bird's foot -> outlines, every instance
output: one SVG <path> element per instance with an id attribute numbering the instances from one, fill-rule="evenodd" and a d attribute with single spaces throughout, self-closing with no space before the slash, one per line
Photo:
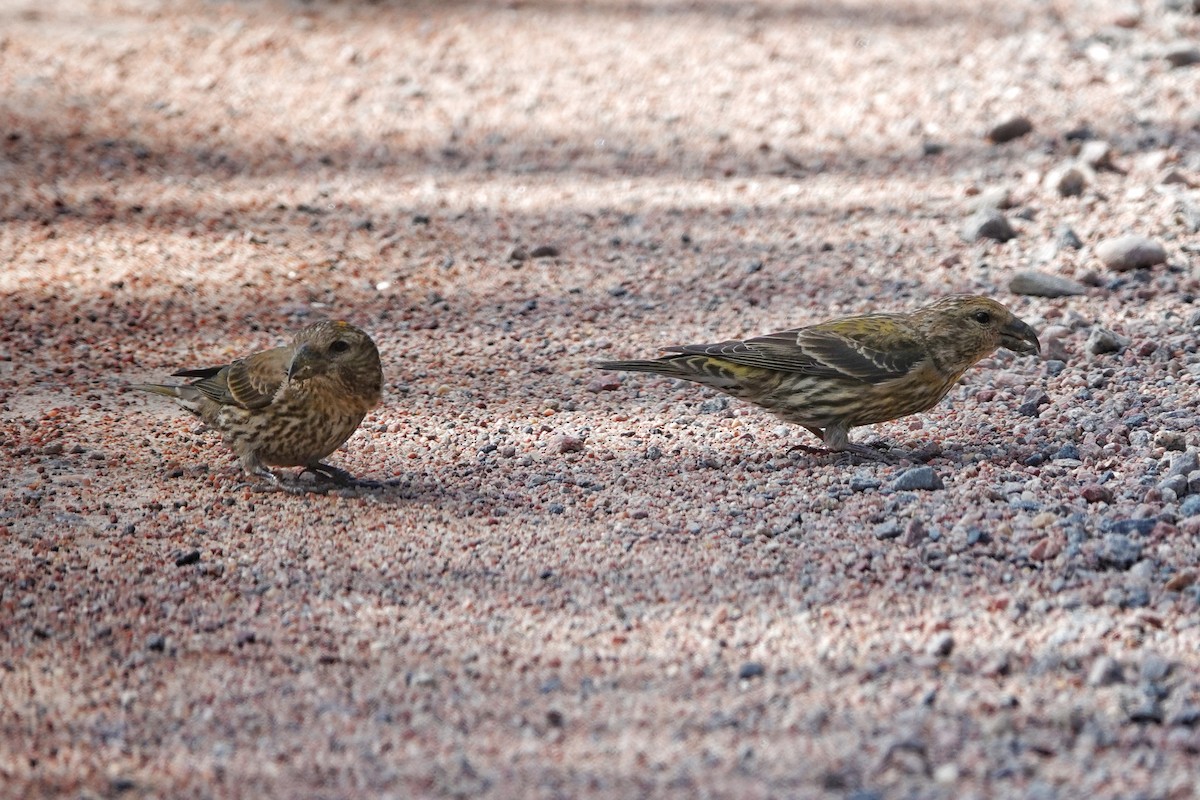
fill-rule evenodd
<path id="1" fill-rule="evenodd" d="M 352 475 L 347 471 L 325 463 L 318 462 L 318 463 L 306 466 L 300 473 L 301 476 L 307 473 L 312 473 L 323 477 L 332 482 L 343 485 L 354 484 L 355 480 Z"/>
<path id="2" fill-rule="evenodd" d="M 796 451 L 820 455 L 835 455 L 834 463 L 840 465 L 853 465 L 866 462 L 895 464 L 901 460 L 887 450 L 888 445 L 881 441 L 869 445 L 850 443 L 838 449 L 802 444 L 793 445 L 788 451 L 789 455 Z"/>

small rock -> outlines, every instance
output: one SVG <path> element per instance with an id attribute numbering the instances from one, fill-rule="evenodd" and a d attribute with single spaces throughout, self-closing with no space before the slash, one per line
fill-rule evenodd
<path id="1" fill-rule="evenodd" d="M 1171 475 L 1158 483 L 1157 488 L 1163 492 L 1170 491 L 1177 498 L 1187 494 L 1188 483 L 1185 475 Z"/>
<path id="2" fill-rule="evenodd" d="M 1101 326 L 1093 326 L 1086 342 L 1086 351 L 1093 355 L 1121 352 L 1129 343 L 1129 339 Z"/>
<path id="3" fill-rule="evenodd" d="M 973 199 L 969 206 L 972 213 L 988 209 L 1001 210 L 1011 208 L 1013 204 L 1010 187 L 1005 186 L 997 186 L 980 191 Z"/>
<path id="4" fill-rule="evenodd" d="M 1066 340 L 1072 336 L 1072 331 L 1064 325 L 1051 325 L 1042 330 L 1039 335 L 1042 345 L 1042 355 L 1049 360 L 1069 361 L 1070 359 L 1066 344 Z"/>
<path id="5" fill-rule="evenodd" d="M 897 477 L 891 486 L 898 491 L 927 490 L 940 490 L 944 488 L 942 480 L 932 467 L 926 466 L 920 466 L 907 469 Z"/>
<path id="6" fill-rule="evenodd" d="M 568 435 L 562 435 L 555 440 L 555 449 L 562 454 L 581 452 L 584 450 L 584 441 L 579 437 Z"/>
<path id="7" fill-rule="evenodd" d="M 618 376 L 610 374 L 594 379 L 587 384 L 587 390 L 592 392 L 611 391 L 621 388 L 622 382 Z"/>
<path id="8" fill-rule="evenodd" d="M 146 649 L 157 652 L 163 652 L 165 649 L 166 641 L 164 636 L 160 634 L 152 634 L 146 638 Z"/>
<path id="9" fill-rule="evenodd" d="M 1109 533 L 1104 536 L 1101 543 L 1099 555 L 1100 566 L 1123 571 L 1127 570 L 1140 560 L 1142 548 L 1127 535 L 1120 533 Z"/>
<path id="10" fill-rule="evenodd" d="M 1001 242 L 1005 242 L 1017 236 L 1017 234 L 1003 213 L 993 208 L 985 208 L 977 212 L 967 219 L 961 231 L 961 236 L 965 241 L 972 242 L 985 238 Z"/>
<path id="11" fill-rule="evenodd" d="M 175 559 L 175 566 L 182 567 L 198 563 L 201 559 L 201 554 L 199 550 L 192 550 L 185 553 L 178 554 Z"/>
<path id="12" fill-rule="evenodd" d="M 1097 170 L 1113 168 L 1112 157 L 1112 147 L 1108 142 L 1100 140 L 1090 140 L 1081 145 L 1078 155 L 1079 162 Z"/>
<path id="13" fill-rule="evenodd" d="M 1126 708 L 1129 721 L 1138 724 L 1161 724 L 1164 717 L 1161 705 L 1155 698 L 1147 696 L 1141 696 L 1129 703 Z"/>
<path id="14" fill-rule="evenodd" d="M 1017 411 L 1021 415 L 1029 417 L 1038 417 L 1041 406 L 1050 404 L 1049 396 L 1039 388 L 1035 387 L 1031 387 L 1026 393 L 1022 403 L 1018 406 Z"/>
<path id="15" fill-rule="evenodd" d="M 1025 116 L 1014 116 L 995 125 L 987 132 L 986 137 L 990 142 L 997 144 L 1008 142 L 1028 134 L 1033 130 L 1033 123 Z"/>
<path id="16" fill-rule="evenodd" d="M 928 534 L 924 523 L 918 519 L 912 519 L 907 524 L 904 531 L 903 542 L 906 546 L 915 547 L 927 538 Z"/>
<path id="17" fill-rule="evenodd" d="M 871 489 L 875 489 L 881 487 L 881 481 L 873 477 L 864 475 L 854 475 L 850 480 L 849 487 L 852 492 L 862 492 Z"/>
<path id="18" fill-rule="evenodd" d="M 1182 570 L 1174 575 L 1166 582 L 1165 587 L 1168 591 L 1177 592 L 1181 592 L 1196 583 L 1197 579 L 1197 573 L 1193 570 Z"/>
<path id="19" fill-rule="evenodd" d="M 766 669 L 762 663 L 758 662 L 746 662 L 740 668 L 738 672 L 738 680 L 747 680 L 761 677 L 765 675 Z"/>
<path id="20" fill-rule="evenodd" d="M 1034 561 L 1046 561 L 1054 558 L 1061 552 L 1062 546 L 1061 541 L 1056 537 L 1044 537 L 1038 541 L 1030 551 L 1029 558 Z"/>
<path id="21" fill-rule="evenodd" d="M 1187 451 L 1186 438 L 1184 433 L 1178 431 L 1160 430 L 1155 433 L 1153 440 L 1155 445 L 1170 451 Z M 1182 455 L 1171 458 L 1168 474 L 1172 475 L 1176 474 L 1187 475 L 1200 467 L 1196 451 L 1188 451 Z"/>
<path id="22" fill-rule="evenodd" d="M 1088 484 L 1083 487 L 1081 491 L 1081 495 L 1088 503 L 1107 502 L 1111 502 L 1113 498 L 1112 490 L 1107 487 L 1095 484 Z"/>
<path id="23" fill-rule="evenodd" d="M 953 636 L 947 632 L 933 638 L 927 645 L 925 650 L 928 655 L 934 656 L 940 658 L 946 658 L 952 653 L 955 643 Z"/>
<path id="24" fill-rule="evenodd" d="M 1086 287 L 1070 278 L 1030 270 L 1020 272 L 1013 276 L 1009 284 L 1009 290 L 1018 295 L 1036 296 L 1052 298 L 1059 297 L 1081 295 L 1086 292 Z"/>
<path id="25" fill-rule="evenodd" d="M 1114 659 L 1108 656 L 1100 656 L 1093 663 L 1089 671 L 1086 684 L 1091 687 L 1102 687 L 1122 683 L 1124 679 L 1123 671 L 1119 663 Z"/>
<path id="26" fill-rule="evenodd" d="M 730 398 L 723 396 L 719 396 L 704 400 L 700 405 L 698 411 L 703 414 L 715 414 L 727 410 L 730 405 Z"/>
<path id="27" fill-rule="evenodd" d="M 1185 499 L 1180 505 L 1179 511 L 1180 515 L 1185 518 L 1200 515 L 1200 494 L 1193 494 Z"/>
<path id="28" fill-rule="evenodd" d="M 1146 682 L 1155 683 L 1159 682 L 1166 678 L 1171 669 L 1171 663 L 1165 658 L 1159 654 L 1155 653 L 1148 653 L 1144 657 L 1139 670 L 1141 679 Z"/>
<path id="29" fill-rule="evenodd" d="M 1083 246 L 1083 242 L 1073 229 L 1068 226 L 1060 226 L 1056 232 L 1057 242 L 1060 247 L 1070 249 L 1078 250 Z"/>
<path id="30" fill-rule="evenodd" d="M 510 262 L 518 263 L 523 262 L 529 259 L 530 255 L 528 251 L 524 247 L 516 246 L 510 252 L 508 258 Z"/>
<path id="31" fill-rule="evenodd" d="M 535 259 L 556 257 L 560 254 L 560 250 L 557 246 L 551 245 L 540 245 L 528 253 L 530 257 Z"/>
<path id="32" fill-rule="evenodd" d="M 1090 177 L 1087 170 L 1076 164 L 1067 164 L 1051 170 L 1046 176 L 1044 183 L 1046 187 L 1056 192 L 1063 197 L 1072 197 L 1082 195 L 1089 182 Z"/>
<path id="33" fill-rule="evenodd" d="M 1173 45 L 1164 52 L 1163 56 L 1170 66 L 1174 68 L 1180 68 L 1194 65 L 1200 62 L 1200 49 L 1186 42 Z"/>
<path id="34" fill-rule="evenodd" d="M 880 540 L 888 540 L 897 538 L 901 535 L 902 530 L 898 522 L 894 520 L 890 520 L 876 526 L 873 533 L 875 537 Z"/>
<path id="35" fill-rule="evenodd" d="M 1166 262 L 1167 256 L 1165 248 L 1158 242 L 1148 237 L 1130 234 L 1126 236 L 1105 240 L 1096 246 L 1096 255 L 1107 268 L 1113 271 L 1122 272 L 1142 268 L 1146 268 Z"/>

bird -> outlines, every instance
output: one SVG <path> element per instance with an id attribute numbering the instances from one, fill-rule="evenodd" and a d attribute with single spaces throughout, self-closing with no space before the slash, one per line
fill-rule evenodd
<path id="1" fill-rule="evenodd" d="M 298 467 L 342 484 L 350 480 L 350 473 L 322 462 L 353 434 L 369 411 L 381 402 L 383 375 L 378 347 L 366 332 L 344 321 L 314 322 L 295 333 L 289 345 L 258 352 L 222 366 L 176 371 L 172 377 L 197 379 L 184 385 L 130 384 L 129 389 L 168 396 L 221 434 L 226 445 L 236 454 L 246 474 L 264 479 L 278 488 L 289 488 L 269 467 Z"/>
<path id="2" fill-rule="evenodd" d="M 911 313 L 871 313 L 844 317 L 753 338 L 663 348 L 667 355 L 655 359 L 596 362 L 595 367 L 606 370 L 648 372 L 698 383 L 765 408 L 786 422 L 800 425 L 822 441 L 827 451 L 852 453 L 880 460 L 889 460 L 874 449 L 850 442 L 849 432 L 852 428 L 896 419 L 930 409 L 942 399 L 968 368 L 1001 346 L 1019 354 L 1039 354 L 1040 346 L 1035 330 L 999 302 L 983 296 L 965 294 L 943 297 Z"/>

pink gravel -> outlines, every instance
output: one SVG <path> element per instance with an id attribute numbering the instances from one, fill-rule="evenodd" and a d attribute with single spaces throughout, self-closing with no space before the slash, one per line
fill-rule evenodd
<path id="1" fill-rule="evenodd" d="M 1200 769 L 1200 411 L 1197 399 L 1200 275 L 1200 119 L 1194 107 L 1199 66 L 1174 67 L 1164 54 L 1200 37 L 1200 16 L 1168 2 L 649 2 L 20 2 L 0 3 L 0 456 L 0 797 L 501 797 L 1190 798 Z M 598 374 L 589 361 L 647 355 L 664 345 L 750 335 L 872 309 L 904 310 L 957 290 L 996 296 L 1042 332 L 1045 360 L 1002 352 L 978 365 L 935 411 L 855 433 L 912 456 L 896 466 L 793 452 L 808 436 L 756 409 L 671 380 Z M 216 437 L 169 403 L 122 387 L 278 344 L 308 320 L 343 317 L 373 334 L 385 359 L 385 402 L 331 461 L 376 484 L 299 496 L 253 491 Z M 1096 244 L 1131 233 L 1161 244 L 1167 263 L 1115 273 L 1097 259 Z M 1062 197 L 1045 176 L 1075 161 L 1087 136 L 1113 147 L 1077 196 Z M 1008 243 L 962 241 L 963 223 L 983 201 L 999 205 L 1018 235 Z M 1013 295 L 1008 279 L 1031 269 L 1080 281 L 1088 294 L 1056 299 Z M 944 489 L 902 491 L 895 480 L 915 466 L 931 466 Z M 1020 114 L 1033 131 L 996 146 L 984 134 Z"/>

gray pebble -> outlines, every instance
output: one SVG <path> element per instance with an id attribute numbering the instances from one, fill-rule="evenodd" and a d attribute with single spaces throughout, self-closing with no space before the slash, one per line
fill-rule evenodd
<path id="1" fill-rule="evenodd" d="M 1133 566 L 1141 557 L 1142 547 L 1122 532 L 1105 534 L 1101 542 L 1099 557 L 1100 565 L 1119 570 L 1126 570 Z"/>
<path id="2" fill-rule="evenodd" d="M 945 488 L 942 480 L 932 467 L 927 466 L 911 467 L 901 473 L 892 484 L 893 488 L 899 491 L 911 490 L 939 490 Z"/>
<path id="3" fill-rule="evenodd" d="M 1168 476 L 1189 476 L 1194 472 L 1200 469 L 1200 456 L 1196 449 L 1189 449 L 1171 456 L 1167 472 Z M 1179 441 L 1169 441 L 1165 439 L 1161 442 L 1159 435 L 1155 435 L 1155 444 L 1174 450 L 1182 450 L 1185 445 L 1182 434 L 1175 432 L 1169 432 L 1178 434 Z M 1159 434 L 1167 433 L 1160 430 Z M 1168 444 L 1174 445 L 1169 447 Z"/>
<path id="4" fill-rule="evenodd" d="M 1057 241 L 1060 247 L 1078 250 L 1083 246 L 1083 242 L 1073 229 L 1068 226 L 1062 226 L 1056 231 Z"/>
<path id="5" fill-rule="evenodd" d="M 888 540 L 897 538 L 901 535 L 902 530 L 898 522 L 894 520 L 890 520 L 876 526 L 873 533 L 875 537 L 880 540 Z"/>
<path id="6" fill-rule="evenodd" d="M 728 397 L 720 396 L 707 399 L 700 404 L 699 409 L 699 413 L 706 414 L 712 414 L 727 410 L 730 404 L 730 400 Z"/>
<path id="7" fill-rule="evenodd" d="M 1031 270 L 1020 272 L 1013 276 L 1009 284 L 1009 290 L 1016 294 L 1051 298 L 1080 295 L 1086 293 L 1086 288 L 1081 284 L 1069 278 L 1036 271 Z"/>
<path id="8" fill-rule="evenodd" d="M 850 480 L 849 487 L 852 492 L 861 492 L 866 490 L 879 488 L 881 485 L 881 481 L 871 476 L 865 475 L 855 475 Z"/>
<path id="9" fill-rule="evenodd" d="M 1026 116 L 1014 116 L 995 125 L 987 132 L 986 137 L 989 141 L 998 144 L 1010 141 L 1021 137 L 1033 131 L 1033 123 Z"/>
<path id="10" fill-rule="evenodd" d="M 1056 359 L 1051 359 L 1043 362 L 1043 368 L 1047 375 L 1056 376 L 1063 372 L 1066 367 L 1066 363 L 1064 361 Z"/>
<path id="11" fill-rule="evenodd" d="M 1078 156 L 1080 162 L 1094 169 L 1112 168 L 1112 147 L 1108 142 L 1101 140 L 1089 140 L 1081 146 Z"/>
<path id="12" fill-rule="evenodd" d="M 1163 491 L 1171 491 L 1177 498 L 1187 494 L 1188 482 L 1186 476 L 1182 475 L 1172 475 L 1158 483 L 1158 488 Z"/>
<path id="13" fill-rule="evenodd" d="M 1022 403 L 1017 408 L 1018 413 L 1024 416 L 1033 417 L 1037 417 L 1041 406 L 1050 404 L 1050 399 L 1048 395 L 1038 387 L 1031 387 L 1026 393 Z"/>
<path id="14" fill-rule="evenodd" d="M 1171 669 L 1171 663 L 1165 658 L 1157 653 L 1148 653 L 1144 658 L 1140 666 L 1140 676 L 1142 680 L 1153 683 L 1161 681 L 1168 675 Z"/>
<path id="15" fill-rule="evenodd" d="M 966 241 L 973 242 L 984 238 L 1002 242 L 1015 238 L 1017 234 L 1003 213 L 993 208 L 985 208 L 977 212 L 967 219 L 961 231 L 962 238 Z"/>
<path id="16" fill-rule="evenodd" d="M 745 680 L 762 677 L 766 672 L 765 666 L 759 662 L 747 662 L 742 665 L 738 672 L 738 676 L 739 680 Z"/>
<path id="17" fill-rule="evenodd" d="M 1178 68 L 1190 66 L 1200 63 L 1200 49 L 1186 42 L 1170 46 L 1163 54 L 1164 59 L 1174 68 Z"/>
<path id="18" fill-rule="evenodd" d="M 1095 355 L 1120 352 L 1129 344 L 1130 339 L 1098 325 L 1092 328 L 1086 343 L 1086 349 L 1088 353 Z"/>
<path id="19" fill-rule="evenodd" d="M 1051 170 L 1046 176 L 1044 182 L 1046 187 L 1053 190 L 1063 197 L 1070 197 L 1082 195 L 1089 182 L 1089 170 L 1075 164 L 1067 164 Z"/>
<path id="20" fill-rule="evenodd" d="M 1093 687 L 1102 687 L 1122 683 L 1124 679 L 1122 668 L 1116 660 L 1108 656 L 1100 656 L 1093 663 L 1089 671 L 1087 679 L 1087 685 Z"/>
<path id="21" fill-rule="evenodd" d="M 1149 267 L 1166 262 L 1167 256 L 1166 251 L 1162 244 L 1148 237 L 1132 234 L 1103 241 L 1096 246 L 1096 254 L 1102 263 L 1111 270 L 1119 272 Z"/>
<path id="22" fill-rule="evenodd" d="M 950 633 L 942 633 L 931 640 L 926 647 L 926 653 L 939 658 L 944 658 L 949 656 L 953 650 L 955 643 L 954 639 Z"/>
<path id="23" fill-rule="evenodd" d="M 1200 494 L 1191 494 L 1182 501 L 1179 507 L 1179 516 L 1186 518 L 1200 516 Z"/>

